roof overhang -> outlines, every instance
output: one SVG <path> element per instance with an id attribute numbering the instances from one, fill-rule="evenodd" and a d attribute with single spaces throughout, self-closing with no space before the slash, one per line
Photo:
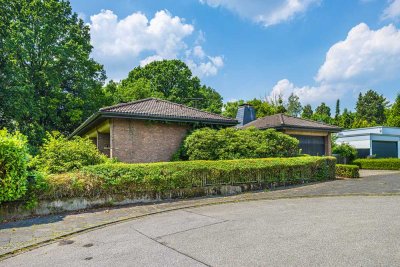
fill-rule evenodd
<path id="1" fill-rule="evenodd" d="M 333 133 L 337 133 L 341 131 L 341 128 L 333 129 L 335 128 L 322 128 L 312 127 L 298 126 L 294 126 L 285 125 L 281 126 L 277 126 L 263 127 L 258 128 L 263 130 L 268 129 L 287 130 L 312 131 L 325 132 L 328 132 Z"/>
<path id="2" fill-rule="evenodd" d="M 176 117 L 171 117 L 159 115 L 148 115 L 127 113 L 123 113 L 109 112 L 99 111 L 91 116 L 76 129 L 69 137 L 72 137 L 78 135 L 82 135 L 97 125 L 105 120 L 112 118 L 116 118 L 138 120 L 148 120 L 155 121 L 183 123 L 200 124 L 209 125 L 230 126 L 234 126 L 239 123 L 235 120 L 224 120 L 204 119 L 198 118 Z"/>

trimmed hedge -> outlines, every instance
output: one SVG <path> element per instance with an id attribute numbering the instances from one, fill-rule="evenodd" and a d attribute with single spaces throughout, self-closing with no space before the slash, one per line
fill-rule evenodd
<path id="1" fill-rule="evenodd" d="M 400 170 L 400 159 L 396 158 L 384 158 L 380 159 L 358 159 L 352 162 L 357 165 L 362 169 L 366 169 L 385 170 Z"/>
<path id="2" fill-rule="evenodd" d="M 84 197 L 91 198 L 113 196 L 134 197 L 142 193 L 164 193 L 179 189 L 190 189 L 208 186 L 244 184 L 254 183 L 271 186 L 295 184 L 316 181 L 323 181 L 335 178 L 335 157 L 297 157 L 295 158 L 280 158 L 206 161 L 191 161 L 139 164 L 111 163 L 85 167 L 80 171 L 72 173 L 50 175 L 46 178 L 48 186 L 35 194 L 40 199 L 53 199 L 77 197 Z"/>
<path id="3" fill-rule="evenodd" d="M 336 164 L 336 175 L 337 177 L 354 178 L 358 178 L 360 177 L 359 172 L 359 167 L 356 165 L 352 165 Z"/>

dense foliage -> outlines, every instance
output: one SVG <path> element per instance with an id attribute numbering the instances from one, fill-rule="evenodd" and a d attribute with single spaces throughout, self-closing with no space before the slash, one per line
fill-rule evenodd
<path id="1" fill-rule="evenodd" d="M 361 169 L 365 169 L 386 170 L 400 170 L 400 159 L 398 158 L 384 158 L 380 159 L 357 159 L 352 163 L 358 165 Z"/>
<path id="2" fill-rule="evenodd" d="M 400 94 L 398 94 L 395 101 L 390 110 L 388 110 L 388 114 L 387 123 L 388 126 L 396 127 L 400 127 Z"/>
<path id="3" fill-rule="evenodd" d="M 136 197 L 142 193 L 166 193 L 178 189 L 194 189 L 206 186 L 229 185 L 248 183 L 255 183 L 270 186 L 287 185 L 315 181 L 323 181 L 335 178 L 335 159 L 331 157 L 298 157 L 294 158 L 247 159 L 223 161 L 195 161 L 137 164 L 126 164 L 122 163 L 106 164 L 85 167 L 79 172 L 51 175 L 47 179 L 48 186 L 35 194 L 41 199 L 55 199 L 75 197 L 86 197 L 90 198 L 97 197 L 119 196 L 123 198 Z"/>
<path id="4" fill-rule="evenodd" d="M 345 158 L 346 163 L 352 162 L 357 157 L 358 153 L 356 149 L 352 146 L 346 143 L 343 143 L 339 145 L 334 145 L 332 151 L 333 154 L 337 154 L 344 158 Z"/>
<path id="5" fill-rule="evenodd" d="M 0 0 L 0 7 L 0 103 L 0 128 L 5 126 L 11 129 L 18 129 L 24 134 L 28 136 L 29 142 L 35 146 L 41 144 L 46 131 L 57 130 L 64 133 L 68 133 L 78 126 L 83 120 L 104 104 L 102 87 L 105 76 L 103 67 L 90 57 L 92 49 L 89 28 L 72 10 L 69 1 L 49 0 L 33 0 L 29 1 L 11 0 Z"/>
<path id="6" fill-rule="evenodd" d="M 70 139 L 65 138 L 64 136 L 58 133 L 51 134 L 48 134 L 43 145 L 40 149 L 39 153 L 33 160 L 31 164 L 34 167 L 46 173 L 61 173 L 79 169 L 85 166 L 103 163 L 107 161 L 107 157 L 99 152 L 93 142 L 87 138 L 82 138 L 77 136 Z"/>
<path id="7" fill-rule="evenodd" d="M 27 166 L 29 155 L 27 145 L 27 140 L 25 136 L 18 132 L 12 134 L 4 129 L 0 131 L 0 203 L 7 201 L 13 201 L 22 197 L 26 193 L 27 179 Z"/>
<path id="8" fill-rule="evenodd" d="M 119 84 L 112 83 L 106 87 L 106 92 L 113 97 L 114 103 L 131 101 L 150 97 L 154 97 L 168 100 L 215 113 L 221 113 L 222 103 L 222 98 L 219 93 L 210 87 L 202 85 L 198 77 L 193 76 L 191 71 L 185 63 L 179 60 L 163 60 L 161 61 L 155 61 L 148 64 L 143 67 L 139 66 L 133 69 L 129 74 L 127 78 L 122 80 Z"/>
<path id="9" fill-rule="evenodd" d="M 281 157 L 289 157 L 298 155 L 299 151 L 298 144 L 298 140 L 285 134 L 276 131 L 272 129 L 264 130 L 259 130 L 255 128 L 242 129 L 228 128 L 219 130 L 207 128 L 203 128 L 195 131 L 186 138 L 183 145 L 184 150 L 189 160 L 214 160 L 229 159 L 252 158 Z"/>
<path id="10" fill-rule="evenodd" d="M 358 178 L 360 177 L 359 172 L 359 167 L 356 165 L 352 165 L 336 164 L 336 177 L 351 178 Z"/>

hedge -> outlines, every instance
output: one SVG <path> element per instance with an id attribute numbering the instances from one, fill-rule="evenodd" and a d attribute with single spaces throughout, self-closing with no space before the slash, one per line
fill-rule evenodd
<path id="1" fill-rule="evenodd" d="M 336 177 L 355 178 L 359 178 L 359 167 L 356 165 L 352 165 L 336 164 Z"/>
<path id="2" fill-rule="evenodd" d="M 94 198 L 112 196 L 134 197 L 141 193 L 164 193 L 172 190 L 198 188 L 206 186 L 230 185 L 254 183 L 271 186 L 295 184 L 316 181 L 323 181 L 335 178 L 335 157 L 297 157 L 295 158 L 278 158 L 208 161 L 191 161 L 156 163 L 142 164 L 110 163 L 85 167 L 80 171 L 71 173 L 50 175 L 46 178 L 48 186 L 35 194 L 40 199 L 54 199 L 78 197 Z"/>
<path id="3" fill-rule="evenodd" d="M 352 162 L 357 165 L 362 169 L 366 169 L 385 170 L 400 170 L 400 159 L 396 158 L 384 158 L 380 159 L 358 159 Z"/>
<path id="4" fill-rule="evenodd" d="M 19 132 L 11 133 L 4 129 L 0 131 L 0 203 L 4 202 L 17 200 L 24 196 L 27 188 L 27 165 L 29 157 L 26 137 Z"/>

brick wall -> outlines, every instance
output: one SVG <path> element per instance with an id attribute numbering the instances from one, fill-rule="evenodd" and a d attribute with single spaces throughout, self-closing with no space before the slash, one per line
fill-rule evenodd
<path id="1" fill-rule="evenodd" d="M 174 153 L 177 151 L 187 133 L 189 126 L 169 123 L 146 122 L 146 121 L 123 119 L 113 119 L 111 127 L 111 156 L 115 157 L 124 162 L 152 162 L 169 161 Z"/>

